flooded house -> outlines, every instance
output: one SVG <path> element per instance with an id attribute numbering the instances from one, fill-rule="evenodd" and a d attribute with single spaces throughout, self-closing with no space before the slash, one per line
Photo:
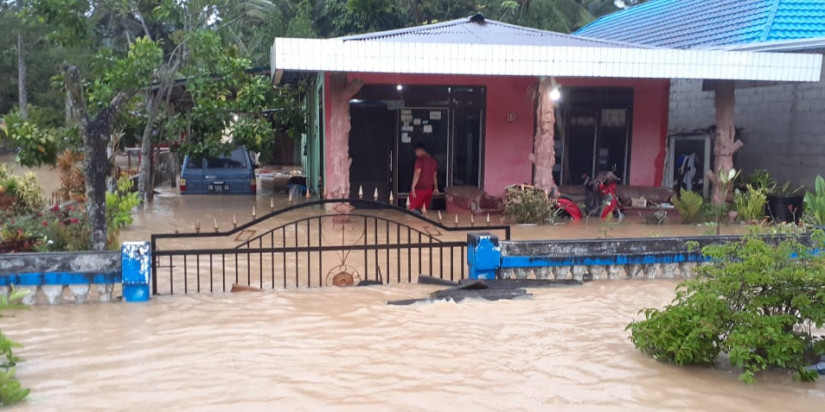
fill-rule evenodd
<path id="1" fill-rule="evenodd" d="M 743 84 L 816 82 L 820 80 L 821 56 L 809 54 L 783 54 L 702 49 L 684 50 L 624 41 L 556 33 L 502 23 L 478 16 L 410 28 L 329 39 L 275 38 L 271 54 L 272 81 L 278 85 L 287 73 L 303 72 L 316 79 L 307 96 L 308 130 L 304 145 L 304 165 L 312 188 L 335 198 L 377 193 L 383 200 L 391 195 L 403 205 L 412 181 L 414 144 L 422 141 L 439 163 L 438 187 L 468 186 L 479 188 L 494 196 L 502 196 L 507 185 L 525 183 L 552 190 L 556 185 L 579 186 L 584 176 L 612 170 L 624 184 L 646 188 L 668 186 L 668 158 L 669 103 L 673 81 L 701 81 L 716 94 L 717 110 L 708 116 L 707 123 L 733 124 L 733 88 Z M 733 155 L 731 148 L 716 149 L 723 161 Z M 712 170 L 712 150 L 708 148 L 707 170 Z"/>
<path id="2" fill-rule="evenodd" d="M 573 34 L 584 37 L 629 42 L 651 46 L 690 50 L 718 49 L 732 51 L 823 54 L 825 50 L 825 2 L 818 0 L 719 0 L 711 2 L 700 0 L 655 0 L 600 18 Z M 817 75 L 816 83 L 782 82 L 736 82 L 735 121 L 744 145 L 737 153 L 736 166 L 748 172 L 757 169 L 768 169 L 779 182 L 789 181 L 810 186 L 816 175 L 825 174 L 825 130 L 821 121 L 825 105 L 825 84 Z M 670 88 L 668 127 L 674 136 L 704 135 L 709 126 L 715 125 L 713 89 L 704 79 L 674 79 Z"/>

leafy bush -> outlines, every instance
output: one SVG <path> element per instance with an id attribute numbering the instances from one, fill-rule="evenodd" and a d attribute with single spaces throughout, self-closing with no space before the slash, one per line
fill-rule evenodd
<path id="1" fill-rule="evenodd" d="M 53 129 L 41 129 L 36 123 L 24 121 L 18 112 L 13 112 L 5 117 L 8 133 L 18 149 L 17 161 L 21 164 L 29 167 L 55 163 L 58 149 L 58 139 L 55 135 Z"/>
<path id="2" fill-rule="evenodd" d="M 765 208 L 767 201 L 767 197 L 764 190 L 747 184 L 747 190 L 743 191 L 737 190 L 735 194 L 735 205 L 738 216 L 741 220 L 748 222 L 758 221 L 765 217 Z"/>
<path id="3" fill-rule="evenodd" d="M 4 406 L 12 405 L 18 403 L 27 397 L 31 390 L 22 387 L 20 383 L 15 377 L 15 366 L 21 360 L 13 353 L 13 349 L 21 347 L 19 343 L 9 340 L 0 330 L 0 403 Z M 26 307 L 18 303 L 25 296 L 27 292 L 19 291 L 13 291 L 9 297 L 4 295 L 0 296 L 0 317 L 3 317 L 2 312 L 12 309 L 22 309 Z"/>
<path id="4" fill-rule="evenodd" d="M 518 223 L 523 224 L 539 224 L 548 222 L 553 214 L 553 204 L 545 191 L 539 190 L 531 187 L 517 186 L 510 186 L 506 190 L 505 212 Z"/>
<path id="5" fill-rule="evenodd" d="M 0 253 L 40 251 L 76 251 L 91 250 L 91 224 L 83 204 L 76 206 L 70 205 L 62 208 L 56 206 L 44 212 L 36 212 L 19 215 L 8 211 L 0 215 L 4 218 L 0 224 Z M 108 243 L 110 247 L 116 247 L 120 230 L 133 222 L 132 211 L 139 203 L 138 193 L 132 191 L 133 182 L 127 177 L 119 179 L 117 192 L 106 194 L 106 210 L 108 229 Z"/>
<path id="6" fill-rule="evenodd" d="M 679 365 L 713 365 L 720 353 L 727 353 L 733 366 L 744 369 L 739 378 L 747 383 L 754 383 L 758 372 L 771 368 L 793 369 L 796 380 L 810 381 L 818 378 L 817 372 L 804 369 L 825 353 L 825 337 L 814 335 L 825 323 L 825 256 L 812 254 L 798 236 L 789 236 L 783 239 L 770 238 L 770 243 L 758 236 L 747 236 L 737 242 L 706 247 L 702 252 L 714 262 L 700 268 L 695 279 L 685 281 L 678 286 L 674 301 L 662 310 L 644 309 L 645 319 L 628 325 L 632 341 L 637 348 L 657 359 Z M 825 241 L 823 231 L 815 231 L 811 238 L 816 245 Z"/>
<path id="7" fill-rule="evenodd" d="M 57 157 L 57 168 L 60 174 L 60 184 L 59 193 L 62 201 L 74 200 L 81 201 L 85 199 L 85 178 L 83 173 L 82 164 L 84 158 L 83 154 L 68 148 Z"/>
<path id="8" fill-rule="evenodd" d="M 8 169 L 6 165 L 0 164 L 0 211 L 9 212 L 16 215 L 29 213 L 33 213 L 40 210 L 44 207 L 45 203 L 42 189 L 39 184 L 35 175 L 31 173 L 21 176 L 15 175 Z"/>
<path id="9" fill-rule="evenodd" d="M 671 198 L 671 202 L 679 212 L 682 218 L 682 224 L 689 224 L 695 222 L 702 208 L 704 201 L 701 195 L 694 192 L 681 189 L 679 196 L 674 196 Z"/>
<path id="10" fill-rule="evenodd" d="M 806 193 L 805 199 L 804 199 L 805 213 L 811 216 L 813 223 L 817 225 L 825 225 L 825 179 L 821 176 L 817 176 L 815 183 L 815 191 Z"/>
<path id="11" fill-rule="evenodd" d="M 753 171 L 748 178 L 749 184 L 754 188 L 766 192 L 770 192 L 774 190 L 776 186 L 776 182 L 768 171 L 763 169 Z"/>
<path id="12" fill-rule="evenodd" d="M 137 192 L 132 191 L 133 183 L 129 177 L 123 176 L 117 181 L 117 189 L 114 193 L 110 192 L 106 192 L 106 213 L 108 233 L 108 242 L 109 246 L 116 246 L 118 236 L 121 228 L 125 227 L 133 222 L 132 211 L 140 203 L 139 196 Z"/>

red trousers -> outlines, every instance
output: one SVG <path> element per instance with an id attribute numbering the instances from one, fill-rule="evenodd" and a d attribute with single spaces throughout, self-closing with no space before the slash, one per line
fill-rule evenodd
<path id="1" fill-rule="evenodd" d="M 409 200 L 409 210 L 420 210 L 425 204 L 428 208 L 433 197 L 433 189 L 417 189 L 413 192 L 417 195 L 415 196 L 410 195 Z"/>

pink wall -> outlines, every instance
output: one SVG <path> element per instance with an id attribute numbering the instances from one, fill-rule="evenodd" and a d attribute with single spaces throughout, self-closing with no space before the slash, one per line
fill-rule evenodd
<path id="1" fill-rule="evenodd" d="M 445 76 L 360 73 L 350 73 L 350 79 L 358 78 L 369 84 L 440 85 L 478 85 L 487 87 L 487 97 L 485 121 L 484 164 L 483 182 L 485 191 L 494 195 L 502 195 L 506 186 L 515 183 L 529 183 L 532 179 L 532 165 L 527 157 L 532 151 L 534 121 L 533 104 L 530 89 L 538 80 L 534 78 L 522 77 L 457 76 Z M 515 116 L 515 120 L 508 123 L 507 116 L 510 111 Z M 325 111 L 327 125 L 329 124 L 330 110 L 326 106 Z"/>
<path id="2" fill-rule="evenodd" d="M 662 181 L 664 169 L 670 84 L 669 80 L 627 79 L 616 79 L 598 78 L 594 79 L 580 78 L 557 79 L 562 88 L 566 87 L 632 87 L 634 91 L 634 103 L 632 125 L 632 140 L 630 156 L 629 184 L 643 186 L 659 186 Z"/>
<path id="3" fill-rule="evenodd" d="M 493 195 L 502 195 L 506 186 L 516 183 L 528 183 L 532 181 L 532 165 L 527 156 L 532 152 L 535 116 L 531 90 L 537 83 L 537 79 L 528 77 L 450 76 L 359 73 L 350 73 L 350 79 L 358 78 L 369 84 L 444 85 L 485 85 L 487 89 L 483 182 L 485 191 Z M 633 130 L 629 172 L 631 185 L 660 186 L 663 175 L 668 113 L 669 80 L 562 78 L 557 80 L 562 87 L 634 87 Z M 331 114 L 328 105 L 325 109 L 326 124 L 328 128 Z M 509 112 L 516 116 L 514 122 L 507 122 Z"/>

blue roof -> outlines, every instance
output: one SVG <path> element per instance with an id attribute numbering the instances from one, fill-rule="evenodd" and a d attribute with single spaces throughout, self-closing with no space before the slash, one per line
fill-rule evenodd
<path id="1" fill-rule="evenodd" d="M 825 37 L 825 0 L 653 0 L 600 18 L 574 33 L 582 36 L 673 48 L 712 47 Z"/>

